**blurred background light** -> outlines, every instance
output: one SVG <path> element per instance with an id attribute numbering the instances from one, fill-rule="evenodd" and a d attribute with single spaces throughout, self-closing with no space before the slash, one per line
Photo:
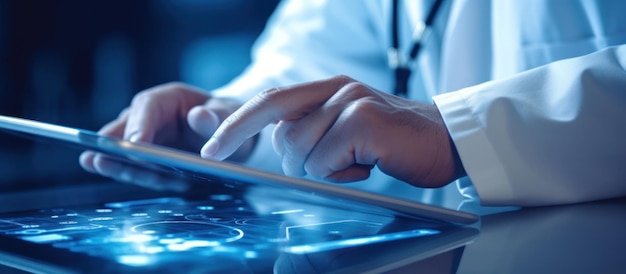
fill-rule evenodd
<path id="1" fill-rule="evenodd" d="M 115 117 L 128 104 L 135 93 L 158 84 L 174 81 L 181 81 L 210 90 L 226 83 L 245 68 L 250 61 L 250 48 L 279 0 L 256 1 L 252 0 L 97 0 L 93 1 L 75 0 L 2 0 L 0 6 L 0 114 L 22 117 L 70 126 L 96 130 Z M 80 169 L 77 160 L 79 152 L 45 143 L 38 143 L 2 133 L 0 137 L 0 192 L 75 182 L 96 178 Z"/>

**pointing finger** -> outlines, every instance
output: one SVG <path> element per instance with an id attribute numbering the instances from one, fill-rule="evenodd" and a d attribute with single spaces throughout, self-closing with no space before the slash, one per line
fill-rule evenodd
<path id="1" fill-rule="evenodd" d="M 295 120 L 303 117 L 320 106 L 345 84 L 354 80 L 344 76 L 340 76 L 324 80 L 307 83 L 284 88 L 276 88 L 263 91 L 246 103 L 223 122 L 212 137 L 204 146 L 201 151 L 202 157 L 222 160 L 230 155 L 246 140 L 259 132 L 270 123 L 283 120 Z"/>

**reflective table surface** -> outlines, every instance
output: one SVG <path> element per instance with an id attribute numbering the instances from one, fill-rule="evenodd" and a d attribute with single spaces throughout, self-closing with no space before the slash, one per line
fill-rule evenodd
<path id="1" fill-rule="evenodd" d="M 623 251 L 626 246 L 626 199 L 620 199 L 572 205 L 523 209 L 510 212 L 486 215 L 482 217 L 480 237 L 465 247 L 457 273 L 626 273 L 626 257 Z"/>
<path id="2" fill-rule="evenodd" d="M 6 247 L 14 245 L 3 240 L 0 258 L 2 273 L 21 273 L 25 270 L 44 273 L 120 272 L 165 273 L 183 269 L 185 273 L 465 273 L 626 273 L 626 260 L 622 251 L 626 245 L 626 214 L 626 198 L 565 206 L 519 209 L 493 213 L 493 209 L 474 207 L 472 211 L 483 212 L 480 223 L 470 226 L 448 227 L 390 218 L 309 204 L 282 203 L 264 190 L 254 189 L 245 197 L 228 194 L 214 194 L 211 201 L 185 201 L 175 198 L 156 200 L 152 196 L 120 203 L 90 207 L 79 206 L 62 209 L 54 207 L 13 213 L 12 207 L 19 207 L 10 195 L 0 195 L 0 201 L 5 205 L 0 216 L 0 231 L 6 236 L 15 236 L 32 244 L 28 252 Z M 60 250 L 86 254 L 130 267 L 108 268 L 99 261 L 84 260 L 70 256 L 69 260 L 57 259 L 58 265 L 42 264 L 40 256 L 48 258 Z M 116 185 L 108 195 L 106 189 L 99 189 L 96 196 L 91 189 L 83 193 L 73 187 L 77 204 L 111 195 L 123 196 Z M 33 198 L 20 195 L 22 203 L 40 207 Z M 116 218 L 123 215 L 133 216 L 133 222 L 119 222 Z M 63 265 L 82 264 L 85 268 L 77 270 Z M 285 237 L 292 237 L 292 244 L 285 244 Z M 128 193 L 138 191 L 129 185 Z M 40 253 L 32 257 L 34 247 Z M 41 245 L 54 246 L 48 250 Z M 136 268 L 142 264 L 150 267 Z"/>

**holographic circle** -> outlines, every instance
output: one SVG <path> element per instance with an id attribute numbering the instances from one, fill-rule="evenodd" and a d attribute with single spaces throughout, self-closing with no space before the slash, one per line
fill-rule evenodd
<path id="1" fill-rule="evenodd" d="M 131 231 L 135 233 L 148 234 L 154 236 L 164 236 L 168 238 L 178 238 L 187 241 L 199 240 L 208 241 L 212 243 L 224 243 L 236 241 L 242 238 L 244 234 L 243 230 L 233 227 L 210 222 L 192 221 L 158 221 L 160 222 L 155 222 L 140 224 L 132 227 Z"/>
<path id="2" fill-rule="evenodd" d="M 233 222 L 237 219 L 235 217 L 229 216 L 219 215 L 207 213 L 202 213 L 204 214 L 197 214 L 189 215 L 185 216 L 185 219 L 192 221 L 207 221 L 213 223 L 228 223 Z"/>

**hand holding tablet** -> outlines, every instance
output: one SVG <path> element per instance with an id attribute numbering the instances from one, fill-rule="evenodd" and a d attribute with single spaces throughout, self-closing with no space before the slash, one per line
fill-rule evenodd
<path id="1" fill-rule="evenodd" d="M 254 169 L 231 163 L 203 159 L 196 154 L 152 144 L 134 143 L 113 137 L 102 136 L 94 132 L 55 125 L 13 117 L 0 116 L 0 128 L 10 132 L 27 134 L 59 141 L 86 150 L 95 151 L 122 158 L 142 167 L 160 167 L 162 170 L 182 174 L 189 174 L 196 178 L 203 178 L 205 187 L 216 185 L 233 184 L 264 185 L 289 189 L 294 189 L 319 196 L 323 196 L 348 201 L 355 204 L 366 205 L 367 210 L 378 211 L 373 208 L 381 209 L 386 214 L 453 224 L 471 224 L 478 220 L 477 216 L 464 212 L 442 208 L 413 201 L 400 199 L 382 194 L 363 191 L 332 184 L 285 176 Z"/>
<path id="2" fill-rule="evenodd" d="M 358 190 L 339 185 L 313 181 L 252 169 L 232 163 L 203 159 L 196 154 L 152 144 L 130 142 L 118 138 L 99 135 L 94 132 L 12 117 L 0 116 L 0 130 L 62 143 L 83 150 L 95 151 L 116 170 L 116 179 L 160 190 L 175 190 L 181 193 L 157 192 L 153 198 L 128 199 L 128 196 L 146 196 L 142 190 L 136 193 L 119 192 L 105 200 L 75 204 L 72 191 L 56 195 L 54 189 L 38 193 L 58 202 L 71 204 L 55 204 L 53 208 L 42 207 L 31 211 L 6 212 L 0 215 L 0 222 L 7 224 L 0 231 L 0 262 L 30 271 L 52 273 L 81 273 L 98 269 L 106 272 L 145 273 L 156 270 L 175 269 L 182 263 L 194 269 L 210 268 L 222 273 L 221 264 L 206 264 L 207 260 L 222 261 L 228 258 L 248 266 L 262 267 L 261 273 L 287 258 L 296 259 L 309 254 L 317 258 L 333 257 L 345 250 L 388 242 L 394 251 L 400 242 L 410 249 L 398 253 L 388 252 L 361 263 L 352 261 L 349 265 L 336 265 L 341 269 L 388 269 L 402 262 L 418 260 L 462 246 L 476 237 L 478 231 L 465 224 L 475 224 L 479 217 L 468 213 Z M 63 217 L 63 222 L 49 221 Z"/>

